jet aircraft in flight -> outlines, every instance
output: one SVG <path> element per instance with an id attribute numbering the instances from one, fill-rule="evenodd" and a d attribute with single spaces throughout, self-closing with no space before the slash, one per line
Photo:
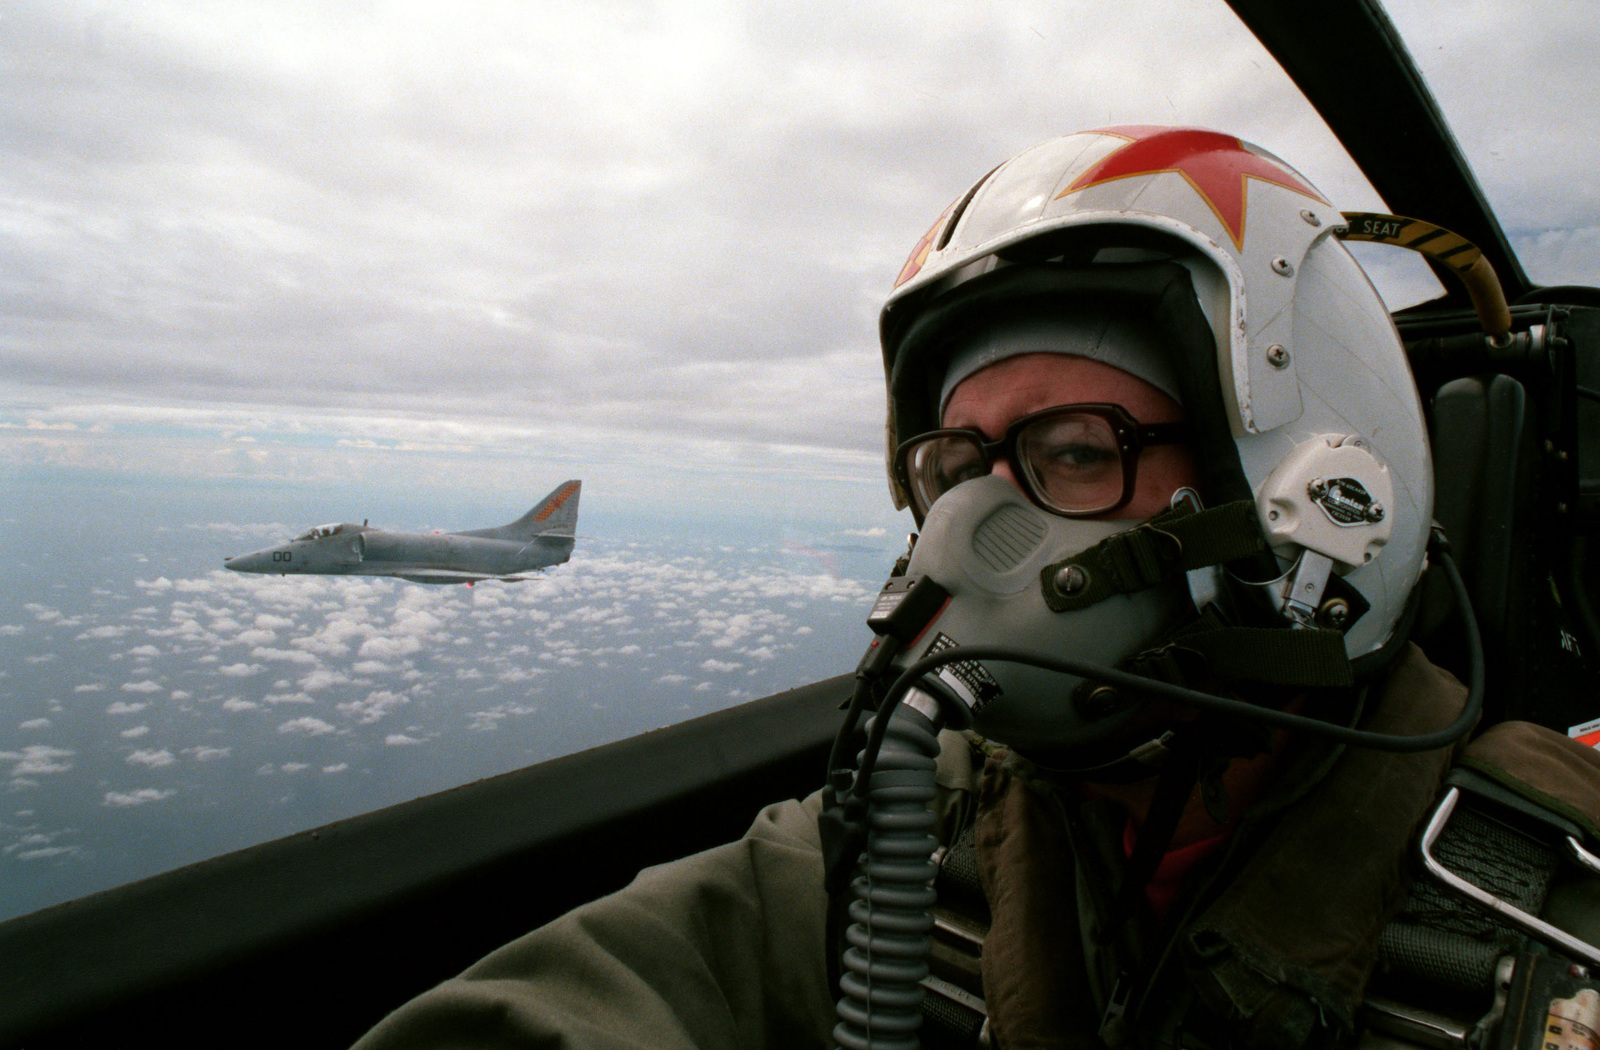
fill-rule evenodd
<path id="1" fill-rule="evenodd" d="M 471 583 L 486 579 L 513 581 L 529 579 L 528 573 L 568 561 L 573 547 L 581 481 L 572 479 L 559 486 L 519 520 L 500 527 L 453 533 L 418 533 L 387 531 L 364 524 L 337 523 L 318 526 L 286 543 L 224 560 L 225 568 L 250 573 L 391 576 L 415 582 L 436 584 Z"/>

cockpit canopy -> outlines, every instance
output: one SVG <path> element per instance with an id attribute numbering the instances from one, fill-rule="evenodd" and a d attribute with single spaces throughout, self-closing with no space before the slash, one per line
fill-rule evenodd
<path id="1" fill-rule="evenodd" d="M 345 527 L 342 523 L 318 525 L 305 533 L 296 537 L 296 541 L 302 541 L 326 538 L 339 534 Z"/>

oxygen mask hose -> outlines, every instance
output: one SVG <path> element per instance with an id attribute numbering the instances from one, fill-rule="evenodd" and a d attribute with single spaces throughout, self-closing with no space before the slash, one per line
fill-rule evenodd
<path id="1" fill-rule="evenodd" d="M 938 842 L 932 832 L 937 819 L 929 806 L 936 794 L 937 725 L 918 708 L 925 697 L 914 691 L 907 701 L 887 707 L 871 720 L 888 719 L 877 758 L 865 787 L 868 805 L 868 839 L 862 870 L 853 881 L 846 940 L 834 1038 L 843 1050 L 917 1050 L 920 1044 L 915 1031 L 921 1022 L 922 980 L 928 975 L 936 868 L 931 859 Z"/>

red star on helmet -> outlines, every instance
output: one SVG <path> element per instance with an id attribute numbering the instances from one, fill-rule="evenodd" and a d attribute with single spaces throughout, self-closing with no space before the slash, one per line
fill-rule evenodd
<path id="1" fill-rule="evenodd" d="M 907 282 L 921 270 L 933 248 L 933 244 L 943 225 L 956 205 L 953 201 L 933 224 L 915 246 L 894 283 L 894 289 Z"/>
<path id="2" fill-rule="evenodd" d="M 1180 173 L 1205 201 L 1232 238 L 1236 248 L 1242 250 L 1247 204 L 1247 179 L 1256 178 L 1326 204 L 1322 197 L 1295 175 L 1269 159 L 1245 149 L 1239 138 L 1201 129 L 1140 126 L 1121 126 L 1099 129 L 1099 133 L 1118 136 L 1130 140 L 1071 182 L 1056 198 L 1119 179 L 1168 172 Z"/>

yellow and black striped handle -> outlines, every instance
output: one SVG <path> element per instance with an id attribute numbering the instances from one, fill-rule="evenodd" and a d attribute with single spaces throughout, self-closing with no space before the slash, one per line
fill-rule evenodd
<path id="1" fill-rule="evenodd" d="M 1343 215 L 1348 230 L 1338 235 L 1344 240 L 1367 241 L 1396 245 L 1419 253 L 1456 273 L 1464 283 L 1486 332 L 1492 337 L 1502 336 L 1510 331 L 1511 315 L 1500 284 L 1491 264 L 1478 248 L 1469 241 L 1448 229 L 1417 219 L 1378 213 L 1350 212 Z"/>

